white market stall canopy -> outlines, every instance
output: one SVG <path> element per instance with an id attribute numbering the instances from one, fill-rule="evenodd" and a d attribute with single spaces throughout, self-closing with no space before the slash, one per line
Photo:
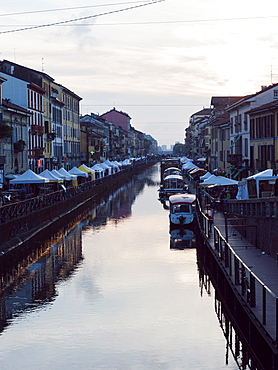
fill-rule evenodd
<path id="1" fill-rule="evenodd" d="M 195 164 L 190 161 L 186 162 L 186 163 L 182 165 L 182 170 L 189 170 L 195 168 L 199 168 L 199 167 L 195 165 Z"/>
<path id="2" fill-rule="evenodd" d="M 70 180 L 70 177 L 68 177 L 64 175 L 63 175 L 56 170 L 52 170 L 51 173 L 56 177 L 63 181 L 66 180 Z"/>
<path id="3" fill-rule="evenodd" d="M 67 171 L 63 168 L 63 167 L 59 169 L 58 172 L 63 175 L 66 176 L 71 180 L 76 180 L 77 178 L 77 176 L 73 174 L 72 174 Z"/>
<path id="4" fill-rule="evenodd" d="M 73 167 L 70 171 L 69 169 L 68 173 L 78 176 L 77 177 L 81 176 L 79 177 L 86 177 L 86 178 L 88 177 L 88 173 L 86 172 L 84 172 L 80 170 L 75 166 L 76 167 Z"/>
<path id="5" fill-rule="evenodd" d="M 251 176 L 250 176 L 240 183 L 239 190 L 238 189 L 237 199 L 241 199 L 258 198 L 264 196 L 263 192 L 267 195 L 271 196 L 272 191 L 269 190 L 265 192 L 262 188 L 263 183 L 271 189 L 272 189 L 271 183 L 273 186 L 278 178 L 278 176 L 274 176 L 273 173 L 273 169 L 268 169 L 253 175 Z"/>
<path id="6" fill-rule="evenodd" d="M 30 169 L 29 168 L 26 172 L 16 178 L 11 180 L 10 183 L 11 184 L 28 184 L 45 183 L 49 182 L 49 179 L 46 178 L 36 174 Z"/>
<path id="7" fill-rule="evenodd" d="M 78 169 L 89 174 L 94 174 L 94 170 L 86 165 L 84 164 L 83 164 L 79 166 Z"/>
<path id="8" fill-rule="evenodd" d="M 212 176 L 216 176 L 214 175 L 213 175 L 209 172 L 208 172 L 202 176 L 200 176 L 200 180 L 203 180 L 204 181 Z"/>
<path id="9" fill-rule="evenodd" d="M 50 182 L 62 182 L 63 180 L 55 176 L 47 169 L 45 170 L 41 173 L 40 172 L 40 176 L 44 177 L 49 179 Z"/>
<path id="10" fill-rule="evenodd" d="M 238 185 L 238 181 L 221 176 L 217 176 L 213 177 L 212 176 L 210 177 L 202 183 L 199 184 L 204 187 L 211 186 L 227 186 Z"/>
<path id="11" fill-rule="evenodd" d="M 92 169 L 98 171 L 104 172 L 106 170 L 99 165 L 100 164 L 96 164 L 92 166 Z"/>

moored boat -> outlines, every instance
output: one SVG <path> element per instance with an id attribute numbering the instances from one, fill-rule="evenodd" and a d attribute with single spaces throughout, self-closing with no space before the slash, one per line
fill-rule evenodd
<path id="1" fill-rule="evenodd" d="M 175 226 L 182 226 L 186 225 L 189 226 L 193 226 L 195 219 L 195 209 L 196 195 L 192 194 L 174 194 L 169 197 L 170 215 L 169 213 L 170 223 L 171 226 L 177 225 Z"/>
<path id="2" fill-rule="evenodd" d="M 182 176 L 182 172 L 181 169 L 180 169 L 176 167 L 170 167 L 166 169 L 165 170 L 163 174 L 163 177 L 162 182 L 167 176 L 172 175 L 178 175 Z"/>
<path id="3" fill-rule="evenodd" d="M 163 182 L 159 189 L 159 199 L 167 200 L 171 195 L 179 193 L 184 193 L 188 192 L 188 186 L 184 181 L 183 177 L 180 175 L 167 175 L 163 180 Z"/>

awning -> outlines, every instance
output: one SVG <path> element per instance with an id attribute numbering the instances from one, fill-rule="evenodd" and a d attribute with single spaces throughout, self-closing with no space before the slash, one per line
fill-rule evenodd
<path id="1" fill-rule="evenodd" d="M 242 171 L 246 170 L 246 167 L 243 167 L 241 168 L 237 171 L 235 175 L 232 175 L 232 177 L 236 178 Z"/>

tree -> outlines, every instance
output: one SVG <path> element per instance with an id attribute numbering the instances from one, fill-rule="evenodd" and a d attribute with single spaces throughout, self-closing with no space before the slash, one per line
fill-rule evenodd
<path id="1" fill-rule="evenodd" d="M 185 155 L 185 145 L 181 143 L 178 143 L 174 145 L 173 150 L 173 155 L 177 156 L 181 156 Z"/>
<path id="2" fill-rule="evenodd" d="M 12 132 L 13 128 L 5 123 L 1 124 L 0 125 L 0 139 L 8 138 L 12 137 Z"/>

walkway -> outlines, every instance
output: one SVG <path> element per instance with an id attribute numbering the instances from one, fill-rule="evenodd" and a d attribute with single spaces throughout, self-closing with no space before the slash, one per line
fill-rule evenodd
<path id="1" fill-rule="evenodd" d="M 248 241 L 242 237 L 240 233 L 228 222 L 226 228 L 224 216 L 222 212 L 216 212 L 213 225 L 218 228 L 223 237 L 228 239 L 228 243 L 234 252 L 239 258 L 238 266 L 231 255 L 227 270 L 234 283 L 236 282 L 236 270 L 241 266 L 241 260 L 247 268 L 243 271 L 246 273 L 246 295 L 242 294 L 242 284 L 234 284 L 247 303 L 259 321 L 264 327 L 275 342 L 278 334 L 278 316 L 276 310 L 278 298 L 278 266 L 276 260 L 255 247 Z M 212 232 L 208 241 L 214 249 L 214 233 Z M 219 255 L 223 249 L 227 247 L 226 243 L 221 246 Z"/>
<path id="2" fill-rule="evenodd" d="M 253 246 L 250 242 L 243 238 L 239 232 L 233 227 L 228 223 L 228 242 L 234 250 L 236 254 L 240 257 L 255 275 L 257 275 L 260 279 L 266 285 L 278 296 L 278 264 L 276 260 Z M 225 221 L 223 213 L 219 212 L 215 212 L 214 225 L 220 230 L 221 234 L 225 237 Z M 213 232 L 212 237 L 213 239 Z"/>

